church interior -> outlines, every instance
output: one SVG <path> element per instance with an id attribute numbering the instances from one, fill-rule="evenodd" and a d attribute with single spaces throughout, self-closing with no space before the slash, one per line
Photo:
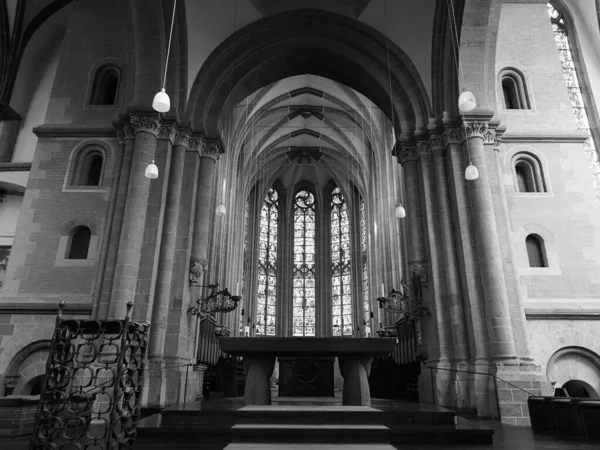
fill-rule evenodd
<path id="1" fill-rule="evenodd" d="M 584 448 L 600 435 L 600 203 L 600 164 L 595 143 L 600 137 L 600 0 L 86 0 L 0 0 L 0 447 L 63 448 L 152 448 L 169 445 L 222 449 L 329 448 L 391 449 L 420 444 L 420 448 L 503 448 L 512 436 L 528 448 Z"/>

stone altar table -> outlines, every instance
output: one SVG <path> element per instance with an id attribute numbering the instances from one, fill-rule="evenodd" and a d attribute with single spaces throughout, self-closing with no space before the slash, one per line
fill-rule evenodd
<path id="1" fill-rule="evenodd" d="M 272 375 L 276 356 L 314 357 L 319 356 L 337 356 L 340 367 L 340 371 L 344 380 L 342 404 L 350 406 L 370 406 L 371 400 L 368 378 L 374 357 L 389 354 L 394 350 L 395 338 L 329 338 L 295 337 L 290 338 L 278 337 L 238 337 L 234 338 L 220 338 L 219 343 L 222 351 L 234 355 L 243 357 L 244 369 L 246 376 L 244 399 L 246 405 L 271 405 L 271 392 L 269 380 Z"/>

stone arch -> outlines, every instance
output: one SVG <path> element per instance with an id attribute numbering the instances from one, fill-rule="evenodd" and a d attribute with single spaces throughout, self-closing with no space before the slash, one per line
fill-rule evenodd
<path id="1" fill-rule="evenodd" d="M 556 382 L 555 387 L 561 387 L 568 382 L 574 380 L 582 381 L 590 386 L 596 393 L 600 392 L 600 355 L 584 347 L 570 346 L 561 348 L 551 356 L 546 367 L 546 371 L 549 381 Z"/>
<path id="2" fill-rule="evenodd" d="M 19 352 L 36 341 L 50 340 L 55 328 L 55 321 L 52 320 L 47 323 L 36 326 L 27 327 L 22 333 L 14 334 L 3 349 L 0 355 L 0 374 L 5 373 L 11 363 Z"/>
<path id="3" fill-rule="evenodd" d="M 12 393 L 16 395 L 28 395 L 27 387 L 31 387 L 30 382 L 46 373 L 46 364 L 52 342 L 48 339 L 41 339 L 30 343 L 17 351 L 11 359 L 6 368 L 5 379 L 14 378 L 16 382 Z"/>
<path id="4" fill-rule="evenodd" d="M 305 9 L 281 13 L 259 20 L 243 28 L 228 38 L 213 51 L 202 67 L 192 87 L 185 116 L 191 121 L 194 128 L 201 131 L 207 139 L 218 139 L 219 119 L 226 104 L 232 106 L 267 84 L 291 76 L 308 73 L 338 81 L 360 92 L 380 107 L 384 111 L 390 111 L 388 68 L 385 36 L 368 26 L 343 16 L 325 11 Z M 424 128 L 431 113 L 431 105 L 423 83 L 413 63 L 402 50 L 390 42 L 390 63 L 392 75 L 393 115 L 391 119 L 398 137 L 403 132 L 410 134 L 416 129 Z"/>

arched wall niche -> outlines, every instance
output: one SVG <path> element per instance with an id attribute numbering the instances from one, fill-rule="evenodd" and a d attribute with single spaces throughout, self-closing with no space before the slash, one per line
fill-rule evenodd
<path id="1" fill-rule="evenodd" d="M 600 355 L 584 347 L 570 346 L 561 348 L 551 356 L 547 364 L 546 371 L 549 381 L 556 382 L 556 387 L 560 387 L 572 380 L 579 380 L 584 382 L 591 386 L 596 393 L 600 392 Z"/>
<path id="2" fill-rule="evenodd" d="M 306 73 L 320 76 L 340 82 L 363 94 L 385 111 L 390 111 L 388 67 L 386 49 L 389 45 L 393 104 L 392 122 L 397 136 L 424 129 L 431 114 L 431 104 L 424 86 L 413 63 L 403 51 L 385 38 L 383 34 L 359 22 L 340 15 L 323 11 L 306 9 L 277 14 L 255 22 L 241 29 L 222 43 L 209 57 L 201 69 L 192 87 L 186 111 L 186 118 L 190 120 L 194 128 L 204 133 L 206 138 L 213 139 L 220 137 L 219 122 L 223 113 L 254 92 L 272 82 L 292 76 Z"/>

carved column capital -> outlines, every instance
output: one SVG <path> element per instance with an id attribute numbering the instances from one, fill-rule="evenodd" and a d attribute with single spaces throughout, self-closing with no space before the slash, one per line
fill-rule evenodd
<path id="1" fill-rule="evenodd" d="M 422 156 L 426 156 L 430 155 L 432 151 L 432 147 L 429 141 L 421 141 L 417 142 L 417 149 L 420 155 Z"/>
<path id="2" fill-rule="evenodd" d="M 448 144 L 448 140 L 445 134 L 435 134 L 430 136 L 429 142 L 431 147 L 432 152 L 435 154 L 443 154 Z"/>
<path id="3" fill-rule="evenodd" d="M 450 144 L 461 144 L 463 140 L 462 135 L 461 129 L 457 128 L 447 128 L 446 130 L 445 128 L 443 135 L 445 139 L 447 145 Z"/>
<path id="4" fill-rule="evenodd" d="M 199 259 L 197 260 L 191 260 L 190 267 L 190 273 L 189 277 L 191 285 L 199 285 L 204 272 L 206 272 L 208 264 L 208 259 Z"/>
<path id="5" fill-rule="evenodd" d="M 412 146 L 401 144 L 397 148 L 396 152 L 396 156 L 399 164 L 403 165 L 407 162 L 412 161 L 417 161 L 420 157 L 420 152 L 417 146 Z"/>
<path id="6" fill-rule="evenodd" d="M 474 137 L 478 137 L 482 138 L 485 142 L 489 137 L 490 132 L 494 133 L 489 128 L 489 121 L 468 120 L 464 120 L 461 127 L 462 139 L 463 140 Z"/>
<path id="7" fill-rule="evenodd" d="M 428 267 L 426 263 L 418 262 L 414 262 L 410 264 L 410 271 L 413 277 L 417 279 L 421 287 L 428 287 Z"/>
<path id="8" fill-rule="evenodd" d="M 4 377 L 4 384 L 6 388 L 14 389 L 16 387 L 21 376 L 19 375 L 9 375 Z"/>
<path id="9" fill-rule="evenodd" d="M 173 144 L 173 145 L 178 146 L 182 146 L 189 150 L 191 145 L 191 141 L 193 140 L 190 136 L 189 132 L 185 131 L 176 131 L 174 135 Z"/>
<path id="10" fill-rule="evenodd" d="M 134 133 L 143 132 L 154 134 L 156 136 L 158 136 L 160 131 L 161 126 L 159 118 L 155 116 L 130 116 L 129 121 Z"/>
<path id="11" fill-rule="evenodd" d="M 122 144 L 127 140 L 136 138 L 135 137 L 135 131 L 133 127 L 129 124 L 125 123 L 121 129 L 117 131 L 117 138 L 119 139 L 119 143 Z"/>
<path id="12" fill-rule="evenodd" d="M 174 125 L 161 125 L 158 134 L 158 139 L 165 139 L 171 141 L 172 144 L 175 136 L 176 130 L 176 129 Z"/>
<path id="13" fill-rule="evenodd" d="M 202 143 L 201 147 L 201 151 L 200 155 L 204 157 L 209 157 L 217 161 L 220 159 L 220 152 L 218 144 L 214 143 Z"/>
<path id="14" fill-rule="evenodd" d="M 500 146 L 502 143 L 502 137 L 497 135 L 496 134 L 494 141 L 494 150 L 496 151 L 500 151 Z"/>

